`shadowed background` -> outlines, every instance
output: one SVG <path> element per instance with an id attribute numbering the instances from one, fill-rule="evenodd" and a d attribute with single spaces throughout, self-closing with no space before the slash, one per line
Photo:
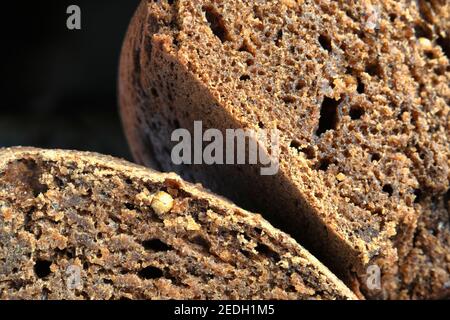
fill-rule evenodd
<path id="1" fill-rule="evenodd" d="M 20 145 L 37 147 L 73 149 L 95 151 L 130 159 L 127 145 L 122 130 L 118 112 L 116 87 L 119 57 L 122 42 L 129 22 L 140 0 L 117 0 L 113 1 L 95 0 L 45 0 L 43 1 L 16 1 L 2 6 L 1 32 L 2 36 L 2 50 L 0 64 L 1 71 L 0 126 L 0 147 Z M 71 31 L 66 28 L 66 8 L 72 4 L 79 5 L 82 12 L 82 30 Z"/>

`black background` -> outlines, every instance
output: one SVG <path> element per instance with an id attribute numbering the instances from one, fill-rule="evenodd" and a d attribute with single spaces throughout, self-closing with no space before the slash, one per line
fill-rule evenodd
<path id="1" fill-rule="evenodd" d="M 116 85 L 120 50 L 129 22 L 140 0 L 116 0 L 112 1 L 96 0 L 45 0 L 43 1 L 14 1 L 1 5 L 1 55 L 0 70 L 1 74 L 0 119 L 0 147 L 20 145 L 50 148 L 58 148 L 96 151 L 130 159 L 125 139 L 123 135 L 118 111 Z M 82 30 L 69 31 L 66 26 L 67 8 L 71 3 L 81 7 Z"/>

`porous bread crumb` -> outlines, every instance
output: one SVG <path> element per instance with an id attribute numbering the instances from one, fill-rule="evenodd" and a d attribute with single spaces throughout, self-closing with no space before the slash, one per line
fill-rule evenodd
<path id="1" fill-rule="evenodd" d="M 358 283 L 361 292 L 370 298 L 395 299 L 425 299 L 449 296 L 443 284 L 450 280 L 450 265 L 446 259 L 450 241 L 450 225 L 448 220 L 449 170 L 449 136 L 448 123 L 450 94 L 449 83 L 449 3 L 444 1 L 296 1 L 247 2 L 234 0 L 219 1 L 197 1 L 179 0 L 171 5 L 164 0 L 142 6 L 132 24 L 124 48 L 121 66 L 121 107 L 127 135 L 138 160 L 147 163 L 158 162 L 166 171 L 177 171 L 242 204 L 263 213 L 314 251 L 349 284 Z M 231 128 L 277 128 L 280 132 L 280 169 L 277 176 L 261 178 L 253 166 L 172 166 L 170 134 L 179 127 L 192 130 L 193 122 L 200 119 L 209 128 L 224 130 Z M 380 265 L 383 274 L 382 291 L 369 290 L 363 277 L 368 265 Z M 340 172 L 347 177 L 343 182 L 336 178 Z"/>
<path id="2" fill-rule="evenodd" d="M 70 151 L 43 150 L 28 148 L 0 149 L 0 288 L 0 299 L 62 299 L 66 300 L 155 299 L 306 299 L 319 297 L 325 299 L 356 299 L 355 295 L 329 271 L 287 235 L 275 229 L 260 217 L 240 209 L 224 200 L 188 183 L 173 183 L 174 176 L 154 172 L 127 162 L 96 154 Z M 279 257 L 297 257 L 306 263 L 290 268 L 289 276 L 278 263 Z M 291 290 L 301 281 L 306 285 L 299 290 Z M 105 174 L 114 178 L 105 178 Z"/>
<path id="3" fill-rule="evenodd" d="M 154 195 L 150 194 L 148 190 L 145 187 L 144 190 L 140 192 L 140 193 L 136 195 L 136 199 L 141 205 L 145 204 L 146 205 L 151 205 L 153 201 L 154 197 Z"/>

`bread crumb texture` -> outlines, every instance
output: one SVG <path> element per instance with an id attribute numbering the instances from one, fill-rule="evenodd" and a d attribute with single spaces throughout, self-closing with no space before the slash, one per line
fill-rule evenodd
<path id="1" fill-rule="evenodd" d="M 148 161 L 148 141 L 152 145 L 154 157 L 164 164 L 171 157 L 166 151 L 170 137 L 167 132 L 179 126 L 190 127 L 193 120 L 203 120 L 205 125 L 221 129 L 231 125 L 244 128 L 278 128 L 281 132 L 280 174 L 267 183 L 250 169 L 225 173 L 210 184 L 220 189 L 228 179 L 235 179 L 234 189 L 244 188 L 247 181 L 253 181 L 241 194 L 250 195 L 256 203 L 273 211 L 302 236 L 337 269 L 346 272 L 351 281 L 367 298 L 416 299 L 445 297 L 450 293 L 450 225 L 449 220 L 450 104 L 450 6 L 447 0 L 424 1 L 391 0 L 371 1 L 285 0 L 263 1 L 162 0 L 146 2 L 131 28 L 122 62 L 122 107 L 128 135 L 138 159 Z M 365 271 L 370 264 L 381 267 L 381 290 L 371 290 L 366 287 Z M 148 28 L 137 28 L 143 21 Z"/>
<path id="2" fill-rule="evenodd" d="M 355 295 L 329 271 L 287 235 L 273 228 L 258 215 L 249 213 L 198 188 L 185 183 L 174 174 L 161 174 L 112 158 L 95 154 L 60 151 L 21 149 L 0 149 L 0 299 L 356 299 Z"/>

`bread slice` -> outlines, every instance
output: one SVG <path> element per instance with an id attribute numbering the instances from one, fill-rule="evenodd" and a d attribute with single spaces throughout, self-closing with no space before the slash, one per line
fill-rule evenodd
<path id="1" fill-rule="evenodd" d="M 275 229 L 258 215 L 247 212 L 197 186 L 185 183 L 176 174 L 162 174 L 113 158 L 92 153 L 24 148 L 0 149 L 0 299 L 327 299 L 356 299 L 355 295 L 346 287 L 325 267 L 287 235 Z"/>
<path id="2" fill-rule="evenodd" d="M 270 221 L 296 237 L 358 291 L 371 298 L 437 298 L 450 293 L 449 167 L 450 147 L 449 85 L 450 9 L 448 1 L 365 1 L 289 0 L 265 1 L 162 0 L 143 2 L 132 22 L 123 50 L 120 77 L 120 96 L 124 126 L 136 161 L 147 165 L 158 164 L 165 170 L 176 170 L 188 179 L 200 181 L 213 190 L 227 196 L 246 208 L 263 212 Z M 172 131 L 181 127 L 191 130 L 196 120 L 202 120 L 204 128 L 277 129 L 281 131 L 280 172 L 273 177 L 261 177 L 257 166 L 174 166 L 170 160 Z M 381 291 L 366 285 L 370 266 L 381 269 Z"/>

